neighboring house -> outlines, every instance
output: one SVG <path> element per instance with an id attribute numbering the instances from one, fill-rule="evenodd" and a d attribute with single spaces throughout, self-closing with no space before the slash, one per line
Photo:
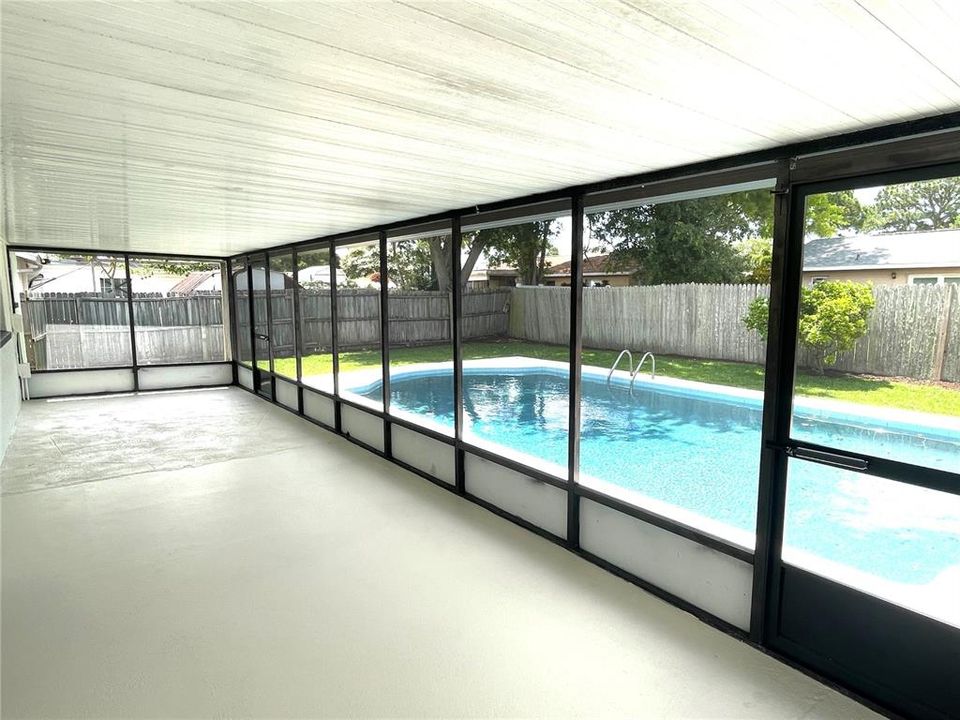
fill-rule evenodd
<path id="1" fill-rule="evenodd" d="M 612 263 L 610 255 L 597 255 L 583 259 L 583 276 L 584 284 L 588 286 L 628 286 L 637 284 L 633 277 L 637 270 L 636 266 L 625 266 L 621 263 Z M 544 284 L 551 286 L 558 285 L 569 286 L 571 279 L 571 262 L 567 261 L 549 268 L 546 272 L 544 278 Z"/>
<path id="2" fill-rule="evenodd" d="M 270 270 L 270 290 L 293 289 L 294 285 L 292 277 L 280 271 Z M 254 268 L 253 273 L 253 287 L 254 291 L 266 290 L 266 274 L 262 269 Z M 236 290 L 248 290 L 247 275 L 245 271 L 234 272 L 234 279 Z"/>
<path id="3" fill-rule="evenodd" d="M 330 287 L 330 265 L 315 265 L 298 270 L 298 281 L 302 287 Z M 343 270 L 337 269 L 336 272 L 335 280 L 338 285 L 345 285 L 347 281 L 346 275 Z"/>
<path id="4" fill-rule="evenodd" d="M 514 268 L 504 267 L 497 267 L 493 268 L 484 268 L 474 269 L 469 278 L 467 286 L 470 289 L 485 289 L 507 287 L 513 287 L 517 285 L 519 274 L 518 270 Z"/>
<path id="5" fill-rule="evenodd" d="M 98 264 L 82 260 L 46 256 L 41 254 L 16 252 L 17 264 L 16 269 L 20 287 L 38 293 L 92 293 L 108 296 L 115 296 L 122 293 L 126 284 L 125 271 L 123 262 Z M 154 271 L 148 276 L 134 276 L 135 293 L 166 293 L 183 279 L 182 275 Z"/>
<path id="6" fill-rule="evenodd" d="M 872 283 L 876 285 L 960 283 L 960 230 L 938 230 L 923 232 L 905 232 L 812 239 L 805 242 L 804 249 L 803 283 L 808 285 L 827 280 L 847 280 Z"/>
<path id="7" fill-rule="evenodd" d="M 486 258 L 482 256 L 477 265 L 471 273 L 466 288 L 473 289 L 491 289 L 507 287 L 514 287 L 520 284 L 520 273 L 516 268 L 508 266 L 500 266 L 490 267 L 486 265 Z M 556 255 L 549 255 L 544 258 L 547 272 L 555 265 L 563 261 L 565 257 Z"/>

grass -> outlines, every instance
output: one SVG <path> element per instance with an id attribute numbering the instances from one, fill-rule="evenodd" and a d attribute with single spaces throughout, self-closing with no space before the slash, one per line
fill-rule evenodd
<path id="1" fill-rule="evenodd" d="M 804 396 L 828 398 L 869 405 L 960 416 L 960 389 L 945 385 L 898 379 L 842 374 L 819 375 L 800 373 L 797 379 L 797 393 Z M 662 376 L 762 391 L 764 377 L 763 366 L 744 363 L 693 359 L 670 356 L 657 356 L 657 373 Z M 497 357 L 520 356 L 551 360 L 566 361 L 569 355 L 566 347 L 504 339 L 464 343 L 463 354 L 465 360 Z M 391 364 L 396 365 L 449 361 L 452 357 L 449 344 L 421 347 L 392 349 L 390 353 Z M 380 365 L 379 350 L 340 353 L 340 369 L 346 371 Z M 303 376 L 332 373 L 332 357 L 328 354 L 303 357 Z M 582 360 L 584 364 L 608 368 L 616 358 L 618 351 L 583 349 Z M 295 377 L 295 360 L 291 358 L 274 360 L 277 373 Z"/>

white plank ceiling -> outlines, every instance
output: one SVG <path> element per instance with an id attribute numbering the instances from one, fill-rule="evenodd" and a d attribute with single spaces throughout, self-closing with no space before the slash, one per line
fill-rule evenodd
<path id="1" fill-rule="evenodd" d="M 5 240 L 12 244 L 223 255 L 460 207 L 960 109 L 960 53 L 955 50 L 960 4 L 951 0 L 650 0 L 353 2 L 45 2 L 5 0 L 2 4 L 2 120 Z"/>

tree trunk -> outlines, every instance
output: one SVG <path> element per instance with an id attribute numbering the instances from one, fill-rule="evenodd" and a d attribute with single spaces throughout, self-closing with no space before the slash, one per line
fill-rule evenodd
<path id="1" fill-rule="evenodd" d="M 449 239 L 444 245 L 443 238 L 429 238 L 428 242 L 434 267 L 437 277 L 439 291 L 444 292 L 449 292 L 450 286 L 452 263 L 452 243 Z"/>
<path id="2" fill-rule="evenodd" d="M 465 289 L 469 280 L 469 277 L 473 270 L 486 244 L 485 240 L 481 240 L 479 236 L 475 236 L 465 261 L 462 266 L 461 273 L 461 289 Z"/>
<path id="3" fill-rule="evenodd" d="M 452 259 L 453 255 L 452 238 L 430 238 L 428 241 L 432 259 L 437 276 L 438 288 L 440 292 L 449 292 L 451 287 Z M 479 236 L 475 236 L 461 269 L 461 289 L 465 289 L 471 274 L 486 244 Z"/>

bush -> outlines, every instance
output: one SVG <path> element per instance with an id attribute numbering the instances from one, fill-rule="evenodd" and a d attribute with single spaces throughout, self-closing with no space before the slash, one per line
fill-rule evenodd
<path id="1" fill-rule="evenodd" d="M 847 281 L 826 281 L 801 289 L 800 312 L 798 332 L 799 343 L 813 352 L 815 369 L 822 375 L 825 366 L 835 364 L 842 353 L 851 349 L 857 340 L 866 333 L 869 313 L 875 306 L 871 285 Z M 767 298 L 757 298 L 751 305 L 742 321 L 748 328 L 757 331 L 765 340 L 768 324 L 769 304 Z"/>

